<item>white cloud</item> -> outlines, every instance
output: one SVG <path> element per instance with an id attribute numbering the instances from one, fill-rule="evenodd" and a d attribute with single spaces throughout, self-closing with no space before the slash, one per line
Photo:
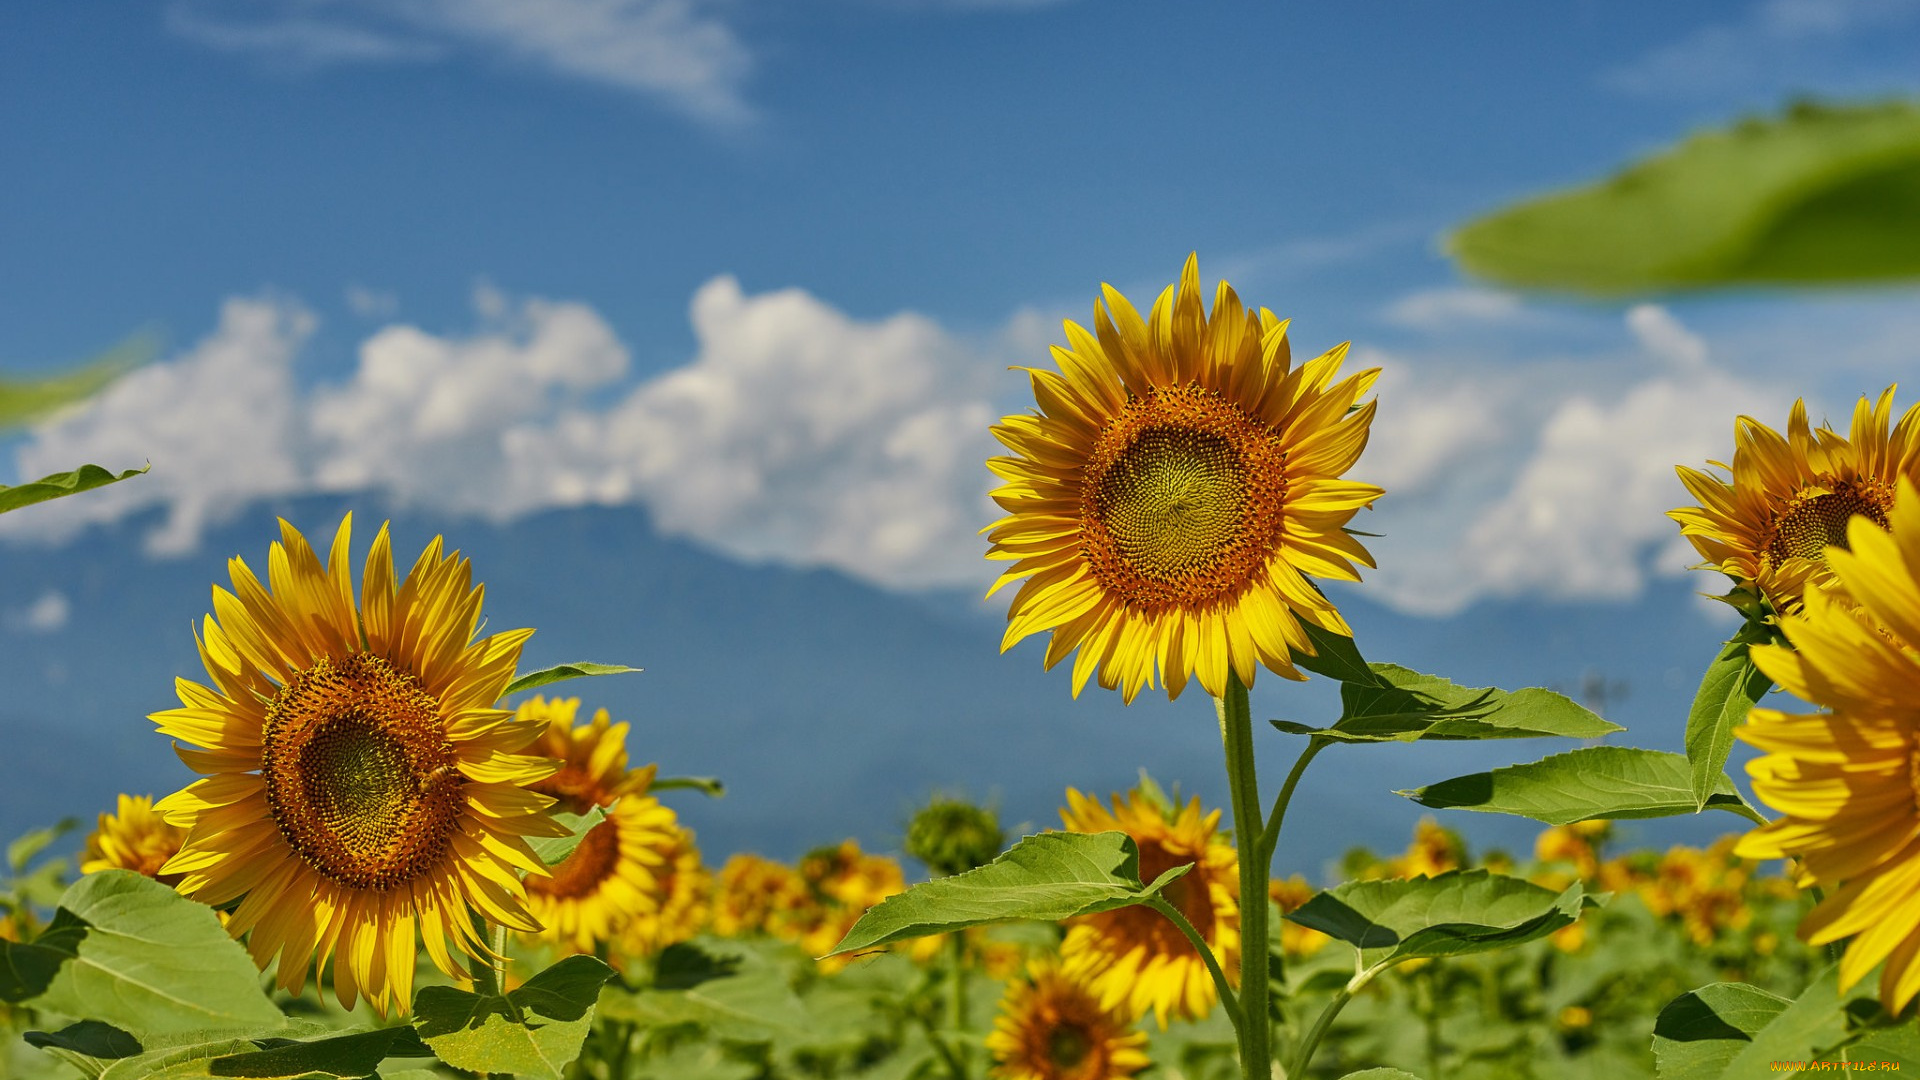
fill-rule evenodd
<path id="1" fill-rule="evenodd" d="M 399 311 L 398 295 L 390 291 L 375 290 L 359 284 L 352 284 L 345 289 L 344 297 L 348 307 L 355 315 L 368 319 L 391 318 Z"/>
<path id="2" fill-rule="evenodd" d="M 168 27 L 179 35 L 219 50 L 282 59 L 303 67 L 340 63 L 435 60 L 461 51 L 503 57 L 563 76 L 643 94 L 705 122 L 733 128 L 752 119 L 753 112 L 740 93 L 753 64 L 749 50 L 719 15 L 716 0 L 270 0 L 241 8 L 219 0 L 174 0 L 168 11 Z"/>
<path id="3" fill-rule="evenodd" d="M 1511 385 L 1496 381 L 1480 383 L 1446 372 L 1422 373 L 1406 362 L 1369 348 L 1357 348 L 1346 366 L 1353 370 L 1379 366 L 1383 372 L 1377 385 L 1379 406 L 1362 463 L 1356 467 L 1355 477 L 1381 485 L 1401 499 L 1414 496 L 1437 478 L 1456 470 L 1467 457 L 1500 442 L 1513 419 Z"/>
<path id="4" fill-rule="evenodd" d="M 164 504 L 168 513 L 162 525 L 145 538 L 150 552 L 173 555 L 193 548 L 203 527 L 253 499 L 300 489 L 304 482 L 291 368 L 292 360 L 314 328 L 314 317 L 294 302 L 270 299 L 233 299 L 223 305 L 217 330 L 182 355 L 138 369 L 111 385 L 99 397 L 36 428 L 17 452 L 18 475 L 38 476 L 93 463 L 117 470 L 152 460 L 151 472 L 81 497 L 54 501 L 25 514 L 0 516 L 0 534 L 66 536 L 89 523 L 114 520 L 135 509 Z"/>
<path id="5" fill-rule="evenodd" d="M 1654 49 L 1603 77 L 1607 85 L 1624 92 L 1645 96 L 1710 96 L 1724 93 L 1746 98 L 1753 94 L 1800 91 L 1812 86 L 1826 93 L 1851 93 L 1913 85 L 1914 77 L 1909 60 L 1878 66 L 1855 47 L 1870 35 L 1884 35 L 1906 29 L 1920 19 L 1920 0 L 1761 0 L 1740 19 L 1704 26 L 1672 43 Z"/>
<path id="6" fill-rule="evenodd" d="M 61 629 L 68 623 L 71 613 L 70 603 L 65 595 L 57 590 L 48 590 L 26 607 L 8 612 L 6 616 L 6 622 L 9 628 L 22 633 L 43 634 L 52 633 Z"/>
<path id="7" fill-rule="evenodd" d="M 1528 315 L 1520 299 L 1513 294 L 1491 289 L 1467 287 L 1443 287 L 1417 291 L 1401 297 L 1388 306 L 1382 315 L 1388 322 L 1412 329 L 1433 332 L 1452 330 L 1464 325 L 1505 325 L 1524 320 Z"/>

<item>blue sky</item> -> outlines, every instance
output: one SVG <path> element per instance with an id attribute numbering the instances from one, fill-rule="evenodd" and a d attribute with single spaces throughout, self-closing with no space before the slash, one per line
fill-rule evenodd
<path id="1" fill-rule="evenodd" d="M 258 496 L 378 488 L 425 505 L 505 518 L 557 503 L 641 501 L 665 527 L 745 558 L 832 565 L 891 588 L 978 584 L 990 576 L 972 532 L 988 519 L 985 422 L 1028 405 L 1008 363 L 1043 363 L 1062 316 L 1084 319 L 1103 279 L 1145 304 L 1196 249 L 1203 273 L 1294 319 L 1297 351 L 1354 340 L 1357 359 L 1387 367 L 1374 445 L 1355 474 L 1391 489 L 1366 527 L 1383 533 L 1378 593 L 1406 613 L 1442 617 L 1485 598 L 1617 599 L 1677 576 L 1687 559 L 1659 512 L 1682 501 L 1670 465 L 1725 455 L 1738 411 L 1778 424 L 1796 394 L 1833 417 L 1910 368 L 1920 309 L 1911 290 L 1823 296 L 1749 295 L 1609 306 L 1533 301 L 1471 286 L 1436 252 L 1440 233 L 1506 199 L 1592 178 L 1702 126 L 1777 107 L 1796 92 L 1849 96 L 1912 92 L 1920 49 L 1920 4 L 1907 0 L 1762 0 L 1730 3 L 1174 4 L 1111 0 L 132 0 L 126 3 L 9 5 L 0 28 L 0 367 L 28 369 L 85 355 L 146 324 L 167 330 L 164 358 L 87 409 L 0 444 L 0 481 L 89 461 L 157 466 L 140 484 L 9 519 L 3 534 L 41 540 L 157 502 L 170 512 L 147 546 L 159 558 L 194 551 L 200 529 Z"/>

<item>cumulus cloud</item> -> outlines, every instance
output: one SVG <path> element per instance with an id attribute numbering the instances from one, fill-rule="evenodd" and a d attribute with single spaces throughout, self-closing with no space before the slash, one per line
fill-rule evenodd
<path id="1" fill-rule="evenodd" d="M 34 634 L 44 634 L 56 632 L 64 627 L 70 619 L 71 609 L 69 599 L 59 590 L 48 590 L 30 604 L 22 608 L 7 612 L 5 620 L 8 627 L 16 632 Z"/>
<path id="2" fill-rule="evenodd" d="M 567 77 L 643 94 L 703 121 L 730 127 L 749 121 L 753 114 L 741 93 L 753 59 L 712 0 L 271 0 L 239 6 L 225 0 L 174 0 L 168 11 L 168 28 L 185 38 L 216 49 L 283 60 L 298 67 L 371 62 L 425 62 L 465 52 L 502 57 Z"/>
<path id="3" fill-rule="evenodd" d="M 1629 312 L 1626 323 L 1654 364 L 1625 386 L 1587 388 L 1542 398 L 1552 404 L 1515 471 L 1499 488 L 1462 501 L 1468 513 L 1427 513 L 1419 543 L 1394 552 L 1402 557 L 1379 576 L 1397 607 L 1433 614 L 1449 614 L 1480 598 L 1538 595 L 1567 600 L 1625 597 L 1639 592 L 1651 572 L 1679 572 L 1687 563 L 1665 511 L 1688 501 L 1673 466 L 1726 456 L 1735 414 L 1763 411 L 1781 395 L 1712 365 L 1704 344 L 1666 310 L 1644 305 Z"/>
<path id="4" fill-rule="evenodd" d="M 1677 40 L 1655 48 L 1603 77 L 1613 89 L 1640 96 L 1689 97 L 1795 91 L 1814 85 L 1833 93 L 1853 93 L 1913 84 L 1912 66 L 1905 56 L 1879 63 L 1859 47 L 1866 37 L 1907 30 L 1920 21 L 1920 0 L 1762 0 L 1737 19 L 1705 25 Z"/>
<path id="5" fill-rule="evenodd" d="M 1465 325 L 1501 325 L 1523 320 L 1527 314 L 1519 298 L 1513 294 L 1491 289 L 1464 287 L 1444 287 L 1416 291 L 1400 298 L 1387 307 L 1382 316 L 1389 322 L 1407 328 L 1430 332 L 1450 330 Z"/>
<path id="6" fill-rule="evenodd" d="M 192 549 L 204 527 L 253 499 L 300 489 L 306 483 L 290 365 L 316 324 L 312 315 L 295 302 L 278 299 L 233 299 L 223 305 L 216 331 L 180 356 L 138 369 L 116 382 L 95 399 L 36 428 L 15 455 L 20 476 L 41 476 L 93 462 L 117 470 L 153 460 L 152 472 L 77 498 L 60 500 L 35 508 L 33 513 L 0 516 L 0 535 L 30 532 L 60 538 L 90 523 L 114 520 L 137 508 L 165 505 L 164 523 L 145 538 L 149 552 L 174 555 Z"/>

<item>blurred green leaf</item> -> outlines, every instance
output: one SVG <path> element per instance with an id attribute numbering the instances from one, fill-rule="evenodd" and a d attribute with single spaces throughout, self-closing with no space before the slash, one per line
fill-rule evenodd
<path id="1" fill-rule="evenodd" d="M 108 870 L 85 876 L 65 893 L 48 929 L 29 945 L 0 943 L 0 996 L 70 1016 L 102 1020 L 124 1029 L 145 1043 L 149 1034 L 208 1028 L 261 1028 L 282 1025 L 284 1017 L 259 988 L 257 969 L 242 947 L 222 929 L 212 909 L 182 897 L 172 889 L 129 870 Z"/>
<path id="2" fill-rule="evenodd" d="M 50 827 L 28 832 L 10 843 L 6 852 L 7 863 L 11 874 L 18 876 L 37 855 L 53 842 L 77 827 L 78 819 L 67 817 Z"/>
<path id="3" fill-rule="evenodd" d="M 1799 103 L 1778 118 L 1745 120 L 1727 129 L 1697 133 L 1676 147 L 1598 183 L 1524 202 L 1470 222 L 1449 238 L 1448 249 L 1466 272 L 1511 286 L 1603 295 L 1734 285 L 1773 284 L 1835 284 L 1906 280 L 1920 274 L 1920 104 L 1898 102 L 1842 106 Z"/>
<path id="4" fill-rule="evenodd" d="M 1346 1074 L 1341 1080 L 1422 1080 L 1418 1076 L 1400 1069 L 1391 1067 L 1376 1067 Z"/>
<path id="5" fill-rule="evenodd" d="M 503 697 L 550 684 L 571 679 L 643 671 L 641 668 L 590 662 L 578 662 L 558 665 L 520 675 L 511 682 L 503 693 Z"/>
<path id="6" fill-rule="evenodd" d="M 1745 723 L 1750 709 L 1772 686 L 1771 680 L 1756 668 L 1749 656 L 1749 645 L 1769 642 L 1773 634 L 1764 625 L 1748 622 L 1725 645 L 1707 670 L 1688 714 L 1684 745 L 1690 768 L 1691 790 L 1698 810 L 1704 810 L 1722 782 L 1725 766 L 1733 741 L 1733 729 Z"/>
<path id="7" fill-rule="evenodd" d="M 1714 983 L 1679 996 L 1661 1010 L 1654 1025 L 1653 1047 L 1659 1080 L 1717 1080 L 1731 1062 L 1763 1028 L 1789 1006 L 1790 1000 L 1744 983 Z"/>
<path id="8" fill-rule="evenodd" d="M 1455 740 L 1552 736 L 1595 738 L 1624 729 L 1608 722 L 1563 695 L 1535 687 L 1512 692 L 1491 688 L 1463 688 L 1441 677 L 1422 674 L 1397 665 L 1376 663 L 1368 666 L 1374 682 L 1347 681 L 1341 686 L 1342 717 L 1332 728 L 1320 729 L 1288 721 L 1270 721 L 1279 731 L 1353 742 L 1378 741 Z"/>
<path id="9" fill-rule="evenodd" d="M 563 1080 L 564 1069 L 577 1057 L 591 1023 L 600 989 L 614 972 L 596 958 L 576 955 L 562 959 L 504 996 L 485 996 L 440 986 L 423 987 L 415 998 L 415 1027 L 420 1037 L 442 1061 L 459 1069 L 485 1073 L 509 1073 L 547 1080 Z"/>
<path id="10" fill-rule="evenodd" d="M 1090 833 L 1050 832 L 1028 836 L 987 865 L 970 871 L 917 884 L 867 910 L 828 955 L 857 951 L 905 939 L 946 932 L 984 923 L 1028 919 L 1054 921 L 1144 902 L 1193 867 L 1190 862 L 1166 871 L 1154 882 L 1143 886 L 1138 877 L 1138 854 L 1134 841 L 1123 832 Z"/>
<path id="11" fill-rule="evenodd" d="M 258 1040 L 266 1045 L 262 1049 L 210 1059 L 207 1074 L 219 1077 L 282 1078 L 305 1077 L 320 1080 L 354 1080 L 374 1074 L 381 1062 L 390 1057 L 431 1057 L 431 1053 L 410 1026 L 396 1026 L 308 1040 L 272 1039 Z"/>
<path id="12" fill-rule="evenodd" d="M 1689 762 L 1680 754 L 1629 747 L 1600 746 L 1583 748 L 1526 763 L 1458 777 L 1421 788 L 1396 792 L 1426 806 L 1512 814 L 1555 825 L 1600 818 L 1615 819 L 1650 818 L 1696 813 L 1696 803 L 1692 794 Z M 1706 808 L 1727 810 L 1753 819 L 1758 817 L 1733 786 L 1732 781 L 1723 774 Z"/>
<path id="13" fill-rule="evenodd" d="M 26 423 L 64 405 L 80 401 L 93 395 L 120 376 L 151 359 L 158 351 L 157 334 L 143 333 L 129 338 L 91 361 L 53 375 L 29 379 L 16 378 L 0 379 L 0 431 Z"/>
<path id="14" fill-rule="evenodd" d="M 551 818 L 569 829 L 569 834 L 559 837 L 530 837 L 527 842 L 536 855 L 549 867 L 557 866 L 573 853 L 591 830 L 606 820 L 606 811 L 597 805 L 584 814 L 561 812 L 552 813 Z"/>
<path id="15" fill-rule="evenodd" d="M 656 960 L 656 987 L 633 992 L 610 991 L 601 1009 L 604 1016 L 650 1027 L 689 1023 L 703 1025 L 719 1037 L 743 1041 L 764 1041 L 779 1031 L 804 1032 L 813 1026 L 812 1018 L 793 989 L 786 970 L 739 943 L 705 936 L 667 947 Z"/>
<path id="16" fill-rule="evenodd" d="M 1348 882 L 1317 894 L 1285 918 L 1358 947 L 1363 969 L 1423 957 L 1441 957 L 1509 948 L 1545 936 L 1577 920 L 1583 908 L 1595 904 L 1578 883 L 1559 893 L 1521 879 L 1475 870 L 1449 872 L 1435 877 Z"/>
<path id="17" fill-rule="evenodd" d="M 99 466 L 87 464 L 74 471 L 49 475 L 36 481 L 10 487 L 0 484 L 0 514 L 26 506 L 94 489 L 147 472 L 151 465 L 125 471 L 117 475 Z"/>

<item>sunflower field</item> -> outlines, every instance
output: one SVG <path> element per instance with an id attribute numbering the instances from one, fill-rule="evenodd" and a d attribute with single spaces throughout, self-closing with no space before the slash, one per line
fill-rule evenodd
<path id="1" fill-rule="evenodd" d="M 992 808 L 937 794 L 911 820 L 900 859 L 830 837 L 795 863 L 700 848 L 698 812 L 670 809 L 659 792 L 719 786 L 634 760 L 628 722 L 593 704 L 592 681 L 635 669 L 601 661 L 522 670 L 529 629 L 491 631 L 477 569 L 443 540 L 397 554 L 385 525 L 361 549 L 351 513 L 320 543 L 286 520 L 260 552 L 234 553 L 195 634 L 204 677 L 176 681 L 176 704 L 148 718 L 199 779 L 178 791 L 124 794 L 84 834 L 70 822 L 13 841 L 0 885 L 0 1076 L 753 1080 L 1174 1080 L 1752 1077 L 1767 1073 L 1920 1069 L 1920 492 L 1920 407 L 1896 414 L 1893 389 L 1859 400 L 1845 429 L 1815 424 L 1797 400 L 1779 429 L 1735 416 L 1729 462 L 1674 462 L 1693 503 L 1669 514 L 1743 621 L 1702 675 L 1681 754 L 1642 748 L 1591 709 L 1550 689 L 1473 687 L 1370 658 L 1321 582 L 1359 582 L 1374 560 L 1353 518 L 1388 492 L 1363 480 L 1378 369 L 1350 370 L 1345 347 L 1297 360 L 1283 318 L 1203 279 L 1194 256 L 1144 311 L 1110 285 L 1029 378 L 1034 408 L 995 424 L 998 521 L 981 531 L 1009 599 L 1003 649 L 1038 636 L 1066 691 L 1211 699 L 1231 804 L 1210 807 L 1146 765 L 1131 791 L 1083 793 L 1063 771 L 1058 828 L 1010 837 Z M 1530 851 L 1474 850 L 1437 816 L 1424 819 L 1400 854 L 1352 850 L 1326 881 L 1272 875 L 1300 778 L 1321 753 L 1363 754 L 1380 742 L 1493 739 L 1557 742 L 1510 765 L 1396 793 L 1432 810 L 1519 816 L 1541 826 Z M 1549 204 L 1461 233 L 1468 260 L 1525 276 L 1524 245 L 1557 221 Z M 1716 814 L 1727 834 L 1706 848 L 1623 849 L 1616 821 Z M 1310 678 L 1340 684 L 1340 712 L 1319 724 L 1255 720 L 1252 698 Z M 137 477 L 88 466 L 0 492 L 6 512 Z M 23 411 L 99 385 L 90 374 L 61 387 L 11 388 Z M 1285 777 L 1257 776 L 1255 738 L 1297 748 Z M 1735 739 L 1755 746 L 1749 799 L 1725 769 Z"/>

